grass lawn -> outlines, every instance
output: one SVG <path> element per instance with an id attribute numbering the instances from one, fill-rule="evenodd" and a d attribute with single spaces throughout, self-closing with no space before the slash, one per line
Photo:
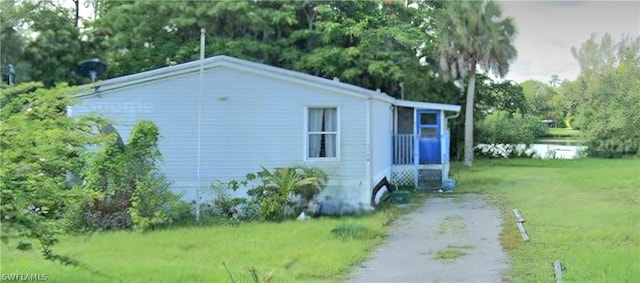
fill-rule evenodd
<path id="1" fill-rule="evenodd" d="M 50 282 L 232 282 L 222 262 L 227 265 L 237 282 L 250 282 L 248 268 L 253 266 L 261 278 L 271 271 L 273 282 L 299 282 L 338 281 L 358 263 L 364 260 L 373 249 L 383 241 L 383 236 L 387 231 L 386 223 L 392 216 L 387 210 L 370 216 L 358 217 L 313 219 L 308 221 L 288 221 L 281 223 L 250 223 L 232 226 L 190 227 L 143 233 L 125 232 L 97 233 L 90 236 L 68 237 L 55 247 L 55 251 L 81 261 L 90 268 L 104 275 L 99 275 L 77 267 L 65 266 L 43 260 L 36 251 L 23 252 L 15 249 L 15 241 L 10 245 L 2 244 L 1 268 L 0 273 L 5 274 L 15 273 L 46 274 Z M 369 228 L 369 235 L 379 235 L 366 239 L 339 239 L 330 231 L 340 225 L 352 225 Z"/>
<path id="2" fill-rule="evenodd" d="M 640 158 L 615 160 L 595 159 L 563 160 L 530 160 L 526 159 L 504 160 L 477 160 L 472 168 L 453 170 L 458 183 L 457 192 L 471 192 L 487 194 L 501 207 L 504 222 L 502 242 L 512 261 L 512 271 L 508 279 L 517 282 L 551 282 L 554 278 L 553 261 L 560 259 L 567 269 L 563 274 L 564 282 L 640 282 Z M 523 242 L 516 226 L 515 217 L 511 211 L 518 207 L 526 221 L 524 225 L 531 239 L 528 243 Z"/>
<path id="3" fill-rule="evenodd" d="M 548 128 L 547 132 L 545 136 L 545 137 L 562 138 L 577 138 L 580 136 L 581 132 L 577 130 L 566 128 Z"/>

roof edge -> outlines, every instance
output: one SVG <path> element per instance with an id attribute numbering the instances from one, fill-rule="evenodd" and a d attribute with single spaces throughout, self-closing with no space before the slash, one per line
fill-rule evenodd
<path id="1" fill-rule="evenodd" d="M 404 100 L 396 99 L 394 105 L 404 107 L 409 107 L 423 109 L 434 109 L 448 111 L 456 112 L 460 112 L 462 106 L 458 105 L 446 104 L 435 103 L 423 102 Z"/>

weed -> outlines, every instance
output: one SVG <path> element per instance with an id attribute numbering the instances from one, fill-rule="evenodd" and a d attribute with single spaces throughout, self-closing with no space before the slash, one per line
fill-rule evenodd
<path id="1" fill-rule="evenodd" d="M 331 233 L 340 239 L 344 241 L 351 240 L 368 240 L 383 236 L 377 232 L 370 229 L 362 225 L 354 224 L 343 224 L 331 230 Z"/>
<path id="2" fill-rule="evenodd" d="M 434 257 L 431 258 L 433 259 L 447 262 L 451 262 L 454 261 L 459 258 L 465 256 L 468 252 L 468 250 L 470 250 L 474 248 L 474 247 L 470 245 L 458 246 L 452 245 L 448 245 L 445 249 L 438 251 Z"/>

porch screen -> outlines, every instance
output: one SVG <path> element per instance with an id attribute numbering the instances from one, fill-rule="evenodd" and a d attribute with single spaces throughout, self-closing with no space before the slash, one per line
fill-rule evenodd
<path id="1" fill-rule="evenodd" d="M 309 108 L 308 127 L 308 157 L 313 158 L 336 157 L 337 135 L 337 108 Z"/>

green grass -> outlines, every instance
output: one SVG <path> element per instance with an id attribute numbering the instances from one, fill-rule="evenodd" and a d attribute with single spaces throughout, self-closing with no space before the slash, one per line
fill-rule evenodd
<path id="1" fill-rule="evenodd" d="M 552 261 L 561 260 L 567 269 L 562 278 L 567 282 L 640 282 L 640 158 L 611 160 L 598 159 L 558 160 L 530 160 L 526 159 L 504 160 L 478 160 L 471 169 L 456 169 L 457 192 L 485 193 L 501 207 L 504 225 L 501 243 L 508 251 L 512 261 L 511 277 L 517 282 L 548 282 L 554 279 Z M 527 244 L 523 242 L 518 232 L 512 211 L 518 207 L 526 221 L 525 227 L 531 239 Z"/>
<path id="2" fill-rule="evenodd" d="M 444 262 L 452 262 L 461 257 L 466 255 L 468 250 L 470 250 L 474 248 L 473 246 L 467 245 L 461 246 L 457 246 L 449 245 L 444 249 L 437 252 L 432 258 L 433 259 L 438 260 Z"/>
<path id="3" fill-rule="evenodd" d="M 568 137 L 574 138 L 578 138 L 581 134 L 581 132 L 577 130 L 566 128 L 548 128 L 547 132 L 545 136 L 545 137 L 558 138 L 570 138 Z"/>
<path id="4" fill-rule="evenodd" d="M 386 234 L 388 228 L 384 225 L 391 217 L 388 212 L 369 216 L 334 219 L 324 218 L 301 222 L 291 221 L 280 223 L 251 223 L 233 226 L 193 227 L 143 233 L 127 232 L 97 233 L 91 236 L 68 237 L 55 247 L 55 252 L 73 257 L 104 276 L 77 267 L 65 266 L 43 260 L 36 250 L 25 252 L 15 249 L 16 242 L 2 245 L 1 274 L 15 273 L 46 274 L 49 282 L 160 282 L 231 282 L 223 264 L 225 263 L 237 282 L 250 282 L 248 268 L 252 267 L 257 270 L 258 277 L 263 278 L 267 273 L 272 273 L 272 282 L 338 281 L 383 241 L 383 237 L 366 237 L 354 238 L 336 237 L 331 231 L 337 227 L 353 226 L 360 227 L 372 235 Z"/>

